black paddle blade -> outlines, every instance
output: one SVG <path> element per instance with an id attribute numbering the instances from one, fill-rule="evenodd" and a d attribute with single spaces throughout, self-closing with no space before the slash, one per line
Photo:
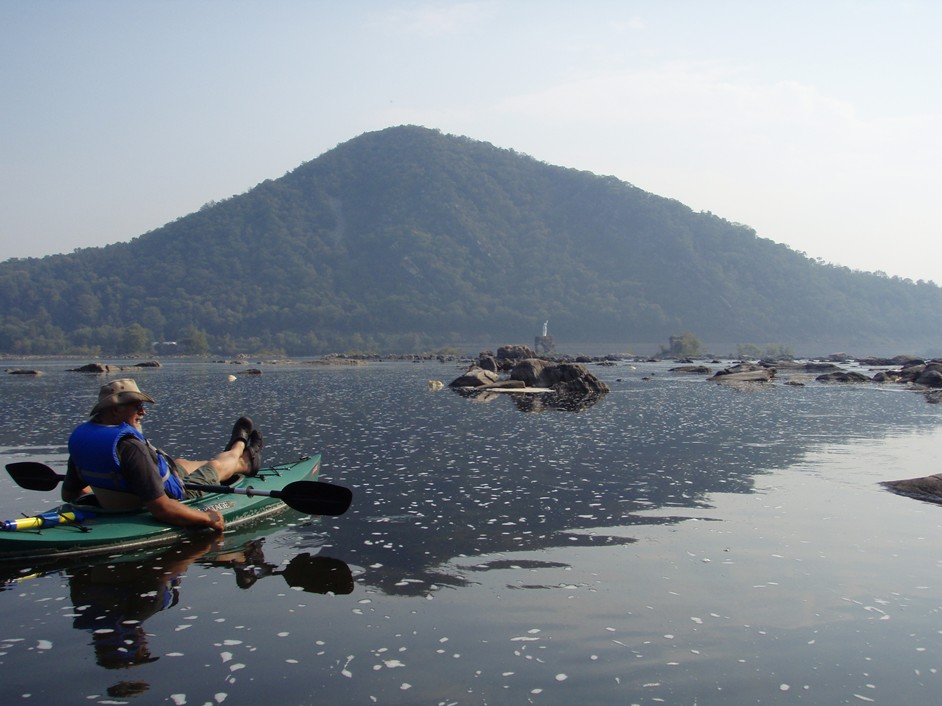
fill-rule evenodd
<path id="1" fill-rule="evenodd" d="M 15 462 L 6 464 L 6 468 L 17 485 L 30 490 L 41 491 L 47 491 L 55 489 L 64 476 L 57 473 L 51 468 L 40 462 Z"/>
<path id="2" fill-rule="evenodd" d="M 287 484 L 281 491 L 271 491 L 271 496 L 279 498 L 290 507 L 300 512 L 315 515 L 342 515 L 347 511 L 352 501 L 352 491 L 348 488 L 318 481 L 297 481 Z"/>

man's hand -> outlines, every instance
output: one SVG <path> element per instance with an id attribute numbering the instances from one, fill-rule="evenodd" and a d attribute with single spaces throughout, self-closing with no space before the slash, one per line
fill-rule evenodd
<path id="1" fill-rule="evenodd" d="M 221 514 L 216 510 L 201 511 L 187 505 L 164 495 L 144 505 L 156 519 L 166 523 L 180 526 L 207 527 L 217 531 L 222 531 L 224 527 L 224 520 Z"/>
<path id="2" fill-rule="evenodd" d="M 210 517 L 212 521 L 210 526 L 214 531 L 222 532 L 224 528 L 224 519 L 220 512 L 214 509 L 209 509 L 204 512 L 204 514 Z"/>

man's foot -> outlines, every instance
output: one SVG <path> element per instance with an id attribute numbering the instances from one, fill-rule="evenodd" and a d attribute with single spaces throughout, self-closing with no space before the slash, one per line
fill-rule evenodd
<path id="1" fill-rule="evenodd" d="M 264 446 L 264 442 L 262 434 L 259 430 L 252 430 L 249 436 L 245 452 L 248 456 L 249 462 L 249 468 L 244 475 L 253 476 L 257 475 L 261 467 L 261 451 Z"/>
<path id="2" fill-rule="evenodd" d="M 230 439 L 225 449 L 227 451 L 231 450 L 236 443 L 240 441 L 245 444 L 247 449 L 249 442 L 249 438 L 254 429 L 254 424 L 250 417 L 242 416 L 236 422 L 233 427 Z"/>

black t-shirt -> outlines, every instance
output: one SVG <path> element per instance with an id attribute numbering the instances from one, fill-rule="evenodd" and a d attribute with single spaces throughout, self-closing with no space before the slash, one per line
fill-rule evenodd
<path id="1" fill-rule="evenodd" d="M 131 492 L 144 503 L 155 500 L 166 493 L 160 477 L 156 453 L 138 438 L 129 435 L 119 442 L 117 449 L 122 474 Z M 80 477 L 70 456 L 63 491 L 77 493 L 87 485 Z"/>

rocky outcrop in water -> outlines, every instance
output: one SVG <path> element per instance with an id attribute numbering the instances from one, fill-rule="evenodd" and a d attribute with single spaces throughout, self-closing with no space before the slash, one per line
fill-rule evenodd
<path id="1" fill-rule="evenodd" d="M 470 368 L 465 373 L 454 380 L 448 385 L 451 387 L 458 387 L 462 388 L 467 387 L 479 388 L 491 385 L 497 382 L 499 378 L 496 372 L 475 365 Z"/>
<path id="2" fill-rule="evenodd" d="M 510 371 L 521 360 L 538 357 L 536 353 L 526 345 L 518 344 L 500 346 L 496 354 L 491 351 L 483 351 L 478 355 L 477 366 L 485 370 L 498 373 Z"/>
<path id="3" fill-rule="evenodd" d="M 872 378 L 862 373 L 854 371 L 835 371 L 817 376 L 814 380 L 824 383 L 848 383 L 871 382 Z"/>
<path id="4" fill-rule="evenodd" d="M 581 363 L 555 363 L 537 358 L 528 358 L 516 363 L 510 374 L 510 379 L 522 381 L 529 387 L 549 388 L 558 393 L 575 393 L 579 394 L 609 392 L 608 386 L 591 373 Z"/>
<path id="5" fill-rule="evenodd" d="M 710 380 L 722 383 L 759 382 L 770 382 L 774 377 L 777 370 L 773 367 L 768 367 L 764 365 L 752 363 L 741 363 L 717 372 Z"/>
<path id="6" fill-rule="evenodd" d="M 500 346 L 497 352 L 497 360 L 509 360 L 518 361 L 523 359 L 534 358 L 538 357 L 532 349 L 525 345 L 517 344 Z"/>
<path id="7" fill-rule="evenodd" d="M 110 372 L 113 369 L 111 365 L 99 363 L 91 363 L 75 368 L 69 370 L 72 372 L 82 372 L 95 373 L 97 374 Z"/>
<path id="8" fill-rule="evenodd" d="M 124 371 L 145 368 L 158 368 L 162 366 L 159 361 L 147 361 L 128 366 L 117 366 L 109 364 L 99 363 L 91 363 L 75 368 L 69 369 L 70 372 L 83 372 L 100 374 L 118 371 Z"/>
<path id="9" fill-rule="evenodd" d="M 711 369 L 704 365 L 699 365 L 691 364 L 689 365 L 683 365 L 674 367 L 669 369 L 669 372 L 696 374 L 708 375 L 711 373 Z"/>
<path id="10" fill-rule="evenodd" d="M 916 478 L 881 482 L 881 485 L 895 493 L 906 496 L 938 503 L 942 503 L 942 473 L 929 476 Z"/>
<path id="11" fill-rule="evenodd" d="M 587 370 L 583 363 L 559 362 L 536 357 L 527 346 L 504 346 L 499 349 L 496 356 L 487 350 L 480 354 L 477 361 L 463 374 L 450 383 L 449 387 L 459 390 L 476 392 L 505 390 L 545 394 L 550 393 L 563 398 L 573 396 L 599 396 L 609 391 L 608 386 Z M 501 379 L 499 373 L 508 371 L 510 376 Z M 562 405 L 553 403 L 558 408 Z"/>

